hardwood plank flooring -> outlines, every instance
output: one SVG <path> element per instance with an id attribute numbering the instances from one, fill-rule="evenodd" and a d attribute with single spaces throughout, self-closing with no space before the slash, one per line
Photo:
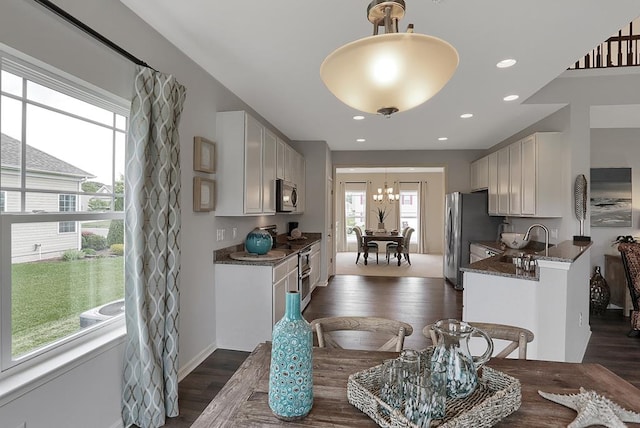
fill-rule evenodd
<path id="1" fill-rule="evenodd" d="M 309 321 L 321 317 L 341 315 L 360 316 L 377 316 L 399 319 L 412 325 L 415 330 L 405 341 L 405 347 L 419 349 L 430 345 L 430 341 L 421 334 L 422 327 L 442 318 L 462 318 L 462 292 L 455 290 L 442 279 L 417 278 L 370 277 L 341 275 L 333 277 L 328 286 L 315 289 L 311 302 L 302 315 Z M 583 361 L 602 364 L 640 389 L 640 338 L 630 338 L 625 335 L 629 330 L 629 318 L 623 318 L 621 310 L 610 310 L 604 315 L 591 318 L 592 335 Z M 181 428 L 190 426 L 250 353 L 218 349 L 179 384 L 179 396 L 180 416 L 167 420 L 166 427 Z M 375 342 L 359 341 L 354 346 L 375 346 Z M 345 335 L 344 340 L 355 340 Z"/>

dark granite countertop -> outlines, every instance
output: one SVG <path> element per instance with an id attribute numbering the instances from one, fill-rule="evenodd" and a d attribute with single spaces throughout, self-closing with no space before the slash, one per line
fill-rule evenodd
<path id="1" fill-rule="evenodd" d="M 536 281 L 539 280 L 539 267 L 536 267 L 535 271 L 524 271 L 520 269 L 512 262 L 508 260 L 508 258 L 519 257 L 522 255 L 531 255 L 533 260 L 563 262 L 573 263 L 585 250 L 591 246 L 591 242 L 581 243 L 581 245 L 577 245 L 572 241 L 564 241 L 556 245 L 550 247 L 545 254 L 544 243 L 533 241 L 523 249 L 510 249 L 500 242 L 492 241 L 476 241 L 471 243 L 482 246 L 499 254 L 473 263 L 466 267 L 461 268 L 462 271 L 480 273 L 492 275 L 503 276 Z M 504 260 L 506 255 L 507 261 Z"/>
<path id="2" fill-rule="evenodd" d="M 262 260 L 258 259 L 249 261 L 232 259 L 230 255 L 237 252 L 241 252 L 245 250 L 244 243 L 213 251 L 213 264 L 234 264 L 245 265 L 268 266 L 272 266 L 276 265 L 295 253 L 296 254 L 317 242 L 321 241 L 321 233 L 303 233 L 302 238 L 293 240 L 288 238 L 286 234 L 278 235 L 276 239 L 276 244 L 272 249 L 285 253 L 285 256 L 276 260 Z"/>

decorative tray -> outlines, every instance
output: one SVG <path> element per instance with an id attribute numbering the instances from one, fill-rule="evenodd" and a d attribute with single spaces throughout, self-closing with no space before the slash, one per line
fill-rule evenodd
<path id="1" fill-rule="evenodd" d="M 431 421 L 431 427 L 448 428 L 464 428 L 468 427 L 481 428 L 490 427 L 519 408 L 521 403 L 521 388 L 519 380 L 489 367 L 483 367 L 478 388 L 469 396 L 463 399 L 446 398 L 446 415 L 444 419 Z M 392 408 L 379 397 L 382 364 L 374 367 L 353 374 L 349 376 L 347 387 L 347 397 L 349 402 L 371 418 L 381 427 L 401 427 L 416 428 L 416 425 L 405 418 L 402 412 Z M 383 407 L 389 415 L 382 414 Z"/>

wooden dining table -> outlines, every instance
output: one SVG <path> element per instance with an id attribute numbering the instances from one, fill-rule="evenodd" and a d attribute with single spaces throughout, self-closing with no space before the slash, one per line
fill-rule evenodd
<path id="1" fill-rule="evenodd" d="M 364 255 L 364 264 L 367 265 L 368 253 L 368 243 L 374 241 L 393 242 L 397 243 L 398 247 L 397 250 L 398 254 L 402 254 L 403 250 L 404 240 L 404 236 L 400 234 L 392 234 L 388 233 L 378 233 L 366 234 L 362 236 L 363 241 Z M 397 265 L 400 266 L 401 262 L 401 257 L 398 257 Z"/>
<path id="2" fill-rule="evenodd" d="M 385 359 L 397 357 L 398 353 L 392 352 L 313 348 L 314 403 L 310 413 L 302 420 L 290 422 L 281 421 L 272 414 L 268 404 L 268 387 L 271 345 L 268 341 L 259 345 L 255 349 L 193 424 L 191 428 L 234 427 L 301 427 L 305 426 L 322 427 L 377 427 L 375 422 L 348 402 L 346 390 L 349 375 L 379 364 Z M 519 379 L 521 383 L 522 403 L 518 410 L 498 422 L 497 427 L 566 427 L 577 415 L 574 410 L 545 399 L 538 394 L 538 390 L 559 394 L 578 393 L 580 387 L 595 391 L 629 410 L 640 412 L 640 390 L 599 364 L 588 364 L 506 359 L 491 359 L 488 366 Z"/>

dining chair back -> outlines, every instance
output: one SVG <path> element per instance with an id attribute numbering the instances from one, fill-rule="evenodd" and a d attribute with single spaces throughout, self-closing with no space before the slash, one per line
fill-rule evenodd
<path id="1" fill-rule="evenodd" d="M 402 255 L 398 253 L 398 245 L 396 242 L 392 242 L 386 245 L 386 256 L 387 264 L 389 264 L 392 253 L 395 257 L 399 257 Z M 409 241 L 411 237 L 409 232 L 415 229 L 408 226 L 402 230 L 403 241 L 403 245 Z M 407 260 L 410 264 L 408 257 Z M 407 256 L 408 254 L 408 248 L 407 250 Z"/>
<path id="2" fill-rule="evenodd" d="M 631 329 L 627 336 L 640 336 L 640 243 L 618 243 L 618 249 L 621 254 L 622 262 L 624 268 L 626 280 L 630 295 L 633 308 L 631 316 Z"/>
<path id="3" fill-rule="evenodd" d="M 476 322 L 469 322 L 468 324 L 485 332 L 491 337 L 494 343 L 494 350 L 496 345 L 495 340 L 503 340 L 508 342 L 506 346 L 491 358 L 505 358 L 510 355 L 513 351 L 518 350 L 518 359 L 526 359 L 527 348 L 527 344 L 534 340 L 534 334 L 530 330 L 514 326 L 501 324 Z M 431 324 L 424 327 L 422 331 L 423 335 L 431 340 L 435 347 L 437 340 L 437 334 Z"/>
<path id="4" fill-rule="evenodd" d="M 391 319 L 375 317 L 352 317 L 344 316 L 342 317 L 329 317 L 316 319 L 311 322 L 311 326 L 316 333 L 319 347 L 334 348 L 342 349 L 342 347 L 336 340 L 332 333 L 349 331 L 366 332 L 370 332 L 382 337 L 383 339 L 388 338 L 387 342 L 375 349 L 381 351 L 394 351 L 398 352 L 402 350 L 404 345 L 404 338 L 413 334 L 413 329 L 411 325 L 404 322 Z"/>
<path id="5" fill-rule="evenodd" d="M 361 254 L 364 250 L 364 243 L 362 235 L 362 231 L 357 225 L 353 229 L 356 235 L 357 243 L 357 250 L 356 265 L 358 262 Z M 378 263 L 379 254 L 378 251 L 378 244 L 374 242 L 369 242 L 367 245 L 367 253 L 375 252 L 376 256 L 376 262 Z"/>

